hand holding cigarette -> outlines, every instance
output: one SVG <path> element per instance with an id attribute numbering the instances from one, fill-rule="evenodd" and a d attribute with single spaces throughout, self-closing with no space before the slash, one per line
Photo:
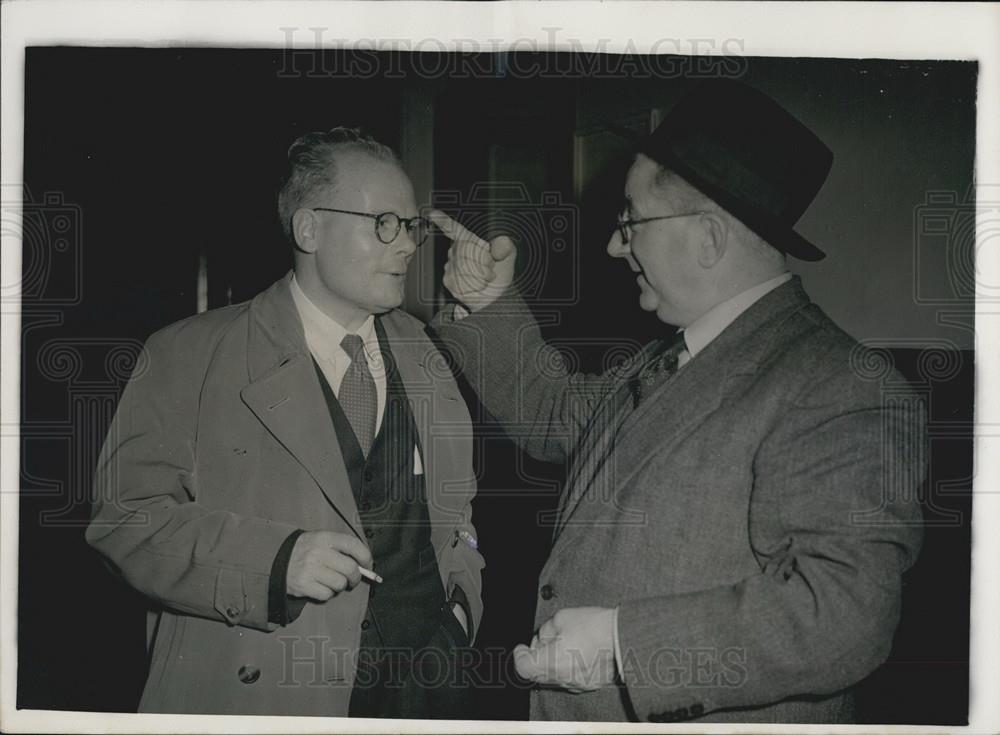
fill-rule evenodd
<path id="1" fill-rule="evenodd" d="M 370 551 L 359 539 L 352 535 L 328 531 L 310 531 L 299 536 L 293 548 L 288 567 L 286 588 L 289 595 L 308 598 L 322 603 L 339 593 L 357 586 L 363 577 L 379 583 L 383 580 L 370 570 L 374 563 Z"/>

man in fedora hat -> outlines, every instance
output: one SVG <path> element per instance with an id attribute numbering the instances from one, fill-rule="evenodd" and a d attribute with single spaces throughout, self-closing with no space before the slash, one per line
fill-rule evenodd
<path id="1" fill-rule="evenodd" d="M 913 563 L 922 539 L 917 490 L 924 477 L 924 406 L 905 391 L 889 400 L 855 368 L 867 359 L 861 347 L 814 305 L 786 266 L 787 256 L 816 261 L 825 254 L 792 229 L 825 181 L 833 155 L 815 135 L 771 99 L 740 83 L 718 80 L 705 83 L 683 99 L 641 147 L 624 183 L 626 204 L 606 250 L 636 272 L 640 305 L 664 323 L 664 333 L 625 364 L 602 375 L 571 374 L 541 333 L 514 284 L 514 246 L 506 237 L 486 243 L 440 213 L 432 217 L 453 240 L 443 281 L 460 303 L 437 316 L 436 329 L 488 409 L 531 456 L 569 465 L 550 553 L 539 580 L 535 637 L 515 650 L 517 671 L 540 686 L 532 692 L 532 718 L 567 720 L 850 722 L 854 718 L 852 688 L 886 658 L 900 612 L 901 573 Z"/>

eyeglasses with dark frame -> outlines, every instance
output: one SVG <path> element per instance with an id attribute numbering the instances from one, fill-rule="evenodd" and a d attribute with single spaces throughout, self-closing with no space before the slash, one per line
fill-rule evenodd
<path id="1" fill-rule="evenodd" d="M 624 218 L 620 213 L 617 217 L 617 224 L 616 228 L 621 238 L 623 246 L 629 244 L 629 228 L 637 225 L 655 221 L 671 219 L 696 215 L 706 214 L 706 211 L 694 211 L 694 212 L 634 219 Z"/>
<path id="2" fill-rule="evenodd" d="M 375 234 L 382 243 L 387 245 L 393 243 L 398 236 L 401 229 L 405 226 L 416 247 L 420 247 L 426 241 L 430 228 L 430 220 L 420 216 L 408 218 L 403 218 L 392 212 L 386 212 L 378 214 L 324 207 L 314 207 L 313 210 L 348 214 L 370 218 L 375 221 Z"/>

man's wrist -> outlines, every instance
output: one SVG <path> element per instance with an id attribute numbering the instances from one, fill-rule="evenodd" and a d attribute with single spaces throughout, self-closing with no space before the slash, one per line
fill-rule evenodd
<path id="1" fill-rule="evenodd" d="M 286 625 L 294 620 L 301 611 L 301 605 L 297 605 L 290 608 L 287 593 L 287 572 L 293 549 L 298 539 L 305 531 L 299 529 L 290 534 L 285 540 L 277 553 L 271 569 L 268 588 L 268 622 L 280 625 Z"/>

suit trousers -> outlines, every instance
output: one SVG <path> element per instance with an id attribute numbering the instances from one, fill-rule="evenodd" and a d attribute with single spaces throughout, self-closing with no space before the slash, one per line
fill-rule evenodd
<path id="1" fill-rule="evenodd" d="M 398 648 L 362 645 L 359 655 L 358 669 L 350 702 L 349 717 L 433 719 L 471 719 L 473 690 L 468 674 L 473 653 L 467 635 L 447 603 L 439 612 L 439 622 L 427 643 L 419 649 Z"/>

